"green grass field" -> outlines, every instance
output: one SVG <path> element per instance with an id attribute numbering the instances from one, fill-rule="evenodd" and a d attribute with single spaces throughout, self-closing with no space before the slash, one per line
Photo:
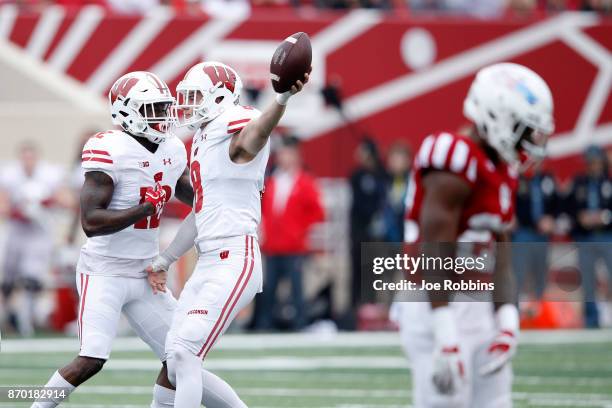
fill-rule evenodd
<path id="1" fill-rule="evenodd" d="M 209 357 L 205 365 L 232 384 L 250 408 L 294 407 L 299 408 L 341 407 L 345 408 L 410 407 L 411 382 L 407 364 L 398 345 L 397 334 L 379 334 L 344 334 L 331 337 L 316 335 L 227 335 Z M 526 332 L 514 364 L 515 372 L 514 397 L 515 407 L 612 407 L 612 331 L 584 332 Z M 149 407 L 152 386 L 159 364 L 139 340 L 127 338 L 116 340 L 114 351 L 103 372 L 75 392 L 65 406 L 89 408 L 100 407 L 126 408 Z M 42 385 L 56 368 L 70 360 L 78 346 L 74 339 L 3 340 L 0 356 L 0 385 Z M 0 407 L 19 407 L 14 403 L 0 403 Z"/>

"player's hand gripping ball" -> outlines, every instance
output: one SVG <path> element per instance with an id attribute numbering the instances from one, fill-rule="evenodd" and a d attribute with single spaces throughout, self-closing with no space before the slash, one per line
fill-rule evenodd
<path id="1" fill-rule="evenodd" d="M 270 67 L 272 85 L 275 91 L 280 94 L 288 92 L 297 93 L 308 79 L 308 75 L 311 71 L 312 57 L 312 49 L 310 40 L 307 34 L 303 32 L 298 32 L 286 38 L 277 48 L 271 60 Z"/>

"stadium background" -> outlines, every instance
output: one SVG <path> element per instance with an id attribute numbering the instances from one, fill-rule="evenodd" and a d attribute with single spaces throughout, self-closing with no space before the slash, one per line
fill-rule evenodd
<path id="1" fill-rule="evenodd" d="M 365 137 L 374 141 L 383 158 L 398 141 L 412 149 L 430 132 L 442 129 L 455 130 L 465 124 L 461 104 L 475 72 L 484 65 L 504 60 L 527 65 L 541 74 L 553 89 L 556 112 L 556 131 L 550 142 L 545 168 L 553 172 L 561 188 L 568 188 L 573 177 L 584 170 L 582 153 L 591 143 L 607 148 L 612 141 L 612 20 L 606 12 L 611 6 L 602 0 L 602 13 L 547 10 L 567 2 L 567 9 L 581 9 L 581 2 L 510 1 L 510 8 L 499 6 L 492 16 L 470 15 L 469 0 L 465 11 L 443 10 L 441 0 L 435 10 L 424 10 L 398 2 L 366 2 L 369 7 L 380 5 L 382 10 L 366 10 L 348 2 L 340 5 L 347 10 L 330 10 L 318 4 L 228 2 L 201 6 L 196 2 L 167 2 L 175 5 L 158 6 L 151 2 L 97 2 L 0 2 L 0 118 L 2 125 L 0 163 L 15 161 L 19 147 L 27 139 L 40 149 L 41 159 L 59 167 L 65 174 L 64 205 L 50 210 L 56 244 L 54 267 L 40 276 L 45 288 L 37 306 L 36 323 L 43 333 L 72 331 L 70 306 L 75 253 L 82 236 L 69 246 L 65 242 L 74 216 L 76 187 L 69 181 L 78 166 L 82 138 L 110 126 L 105 96 L 114 79 L 130 70 L 152 70 L 174 88 L 188 67 L 203 59 L 220 60 L 236 68 L 248 88 L 244 101 L 260 107 L 272 97 L 268 74 L 270 56 L 279 41 L 295 31 L 307 31 L 313 42 L 313 71 L 311 83 L 289 108 L 280 132 L 300 137 L 305 168 L 317 178 L 326 212 L 325 221 L 314 227 L 309 241 L 313 254 L 303 272 L 308 300 L 330 283 L 330 316 L 339 316 L 351 309 L 349 211 L 352 196 L 347 178 L 355 167 L 355 150 Z M 289 353 L 276 337 L 250 337 L 255 353 L 271 377 L 288 376 L 287 395 L 276 395 L 280 402 L 257 403 L 262 406 L 398 406 L 407 399 L 407 378 L 398 382 L 400 354 L 393 336 L 341 338 L 327 341 L 307 335 L 288 339 L 298 345 Z M 609 333 L 579 335 L 538 333 L 528 339 L 523 359 L 519 358 L 518 406 L 610 406 L 611 400 Z M 58 356 L 39 342 L 5 341 L 0 362 L 0 384 L 43 382 Z M 137 395 L 135 404 L 146 401 L 147 376 L 126 378 L 120 368 L 109 374 L 75 399 L 86 407 L 91 401 L 128 404 L 126 395 Z M 312 363 L 313 378 L 305 378 L 306 390 L 299 391 L 301 363 L 276 366 L 265 358 L 280 355 L 288 358 L 335 357 L 339 366 Z M 555 309 L 542 326 L 581 327 L 579 298 Z M 384 306 L 361 309 L 359 329 L 391 329 Z M 249 385 L 240 370 L 249 370 L 249 364 L 223 366 L 224 356 L 246 357 L 249 352 L 231 344 L 212 357 L 221 360 L 219 367 Z M 363 394 L 323 390 L 355 367 L 364 377 L 353 377 Z M 149 370 L 150 357 L 140 347 L 120 342 L 117 355 L 143 360 L 134 370 Z M 185 208 L 177 203 L 161 227 L 164 243 L 172 237 Z M 177 293 L 189 273 L 194 254 L 179 262 L 172 286 Z M 339 361 L 360 355 L 379 361 L 385 356 L 399 363 L 349 366 Z M 369 375 L 381 375 L 380 386 L 389 385 L 386 395 L 357 404 L 374 390 Z M 118 396 L 105 396 L 103 386 L 133 384 Z M 251 390 L 255 402 L 274 389 L 270 382 Z M 22 357 L 27 348 L 40 350 L 38 364 Z M 310 328 L 330 336 L 337 324 L 327 324 Z M 543 344 L 556 344 L 558 353 L 547 357 Z M 236 325 L 244 331 L 250 318 L 248 312 Z M 56 341 L 60 348 L 73 346 L 70 339 Z M 555 238 L 569 246 L 567 233 Z M 8 325 L 4 312 L 0 326 L 5 331 Z M 308 402 L 309 395 L 318 395 L 320 400 Z M 557 398 L 562 390 L 573 393 Z M 547 379 L 558 372 L 555 382 Z M 600 351 L 609 359 L 598 359 Z M 545 356 L 533 363 L 533 356 Z"/>

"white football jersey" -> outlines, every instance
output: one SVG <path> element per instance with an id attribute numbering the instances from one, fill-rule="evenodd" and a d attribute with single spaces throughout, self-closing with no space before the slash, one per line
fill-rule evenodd
<path id="1" fill-rule="evenodd" d="M 127 209 L 144 202 L 146 189 L 158 182 L 165 188 L 168 201 L 173 195 L 177 181 L 185 169 L 187 159 L 185 146 L 182 141 L 175 137 L 170 137 L 160 144 L 156 152 L 152 153 L 131 136 L 119 130 L 112 130 L 97 134 L 88 140 L 83 149 L 82 156 L 82 166 L 85 172 L 100 171 L 111 177 L 114 183 L 114 191 L 108 209 L 113 210 Z M 144 219 L 116 233 L 89 238 L 81 251 L 87 255 L 94 255 L 124 259 L 147 259 L 157 256 L 159 249 L 159 235 L 158 230 L 161 213 Z"/>
<path id="2" fill-rule="evenodd" d="M 261 196 L 263 192 L 265 171 L 270 151 L 270 142 L 248 163 L 238 164 L 231 161 L 230 154 L 230 145 L 233 136 L 247 125 L 249 121 L 260 116 L 260 112 L 253 108 L 236 105 L 207 124 L 205 128 L 199 130 L 194 136 L 191 150 L 190 171 L 191 181 L 194 191 L 194 208 L 198 233 L 197 241 L 245 235 L 256 235 L 261 216 Z"/>

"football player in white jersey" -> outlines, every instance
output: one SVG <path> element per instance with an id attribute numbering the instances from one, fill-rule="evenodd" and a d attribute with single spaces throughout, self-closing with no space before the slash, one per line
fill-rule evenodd
<path id="1" fill-rule="evenodd" d="M 88 239 L 81 251 L 76 277 L 80 300 L 78 307 L 78 332 L 81 346 L 77 357 L 67 365 L 55 372 L 46 387 L 63 387 L 71 391 L 101 370 L 110 353 L 121 313 L 125 315 L 136 332 L 151 348 L 161 360 L 165 361 L 164 344 L 176 302 L 170 293 L 155 294 L 147 282 L 144 269 L 158 253 L 158 228 L 164 204 L 174 195 L 182 201 L 191 204 L 194 195 L 188 177 L 186 151 L 183 142 L 167 133 L 168 127 L 175 119 L 173 106 L 175 102 L 167 85 L 155 75 L 147 72 L 134 72 L 125 75 L 116 81 L 108 94 L 113 122 L 122 129 L 98 133 L 88 140 L 82 151 L 82 166 L 86 173 L 81 195 L 82 225 Z M 62 400 L 36 402 L 33 406 L 37 408 L 57 406 Z M 157 382 L 167 383 L 165 363 Z"/>
<path id="2" fill-rule="evenodd" d="M 176 384 L 175 406 L 183 408 L 199 407 L 202 397 L 202 378 L 200 374 L 202 361 L 241 309 L 247 305 L 262 288 L 262 273 L 261 258 L 257 238 L 257 230 L 261 215 L 260 202 L 264 184 L 264 174 L 270 152 L 269 135 L 283 115 L 289 98 L 300 90 L 308 80 L 308 73 L 287 92 L 276 96 L 276 100 L 263 112 L 239 104 L 242 83 L 236 72 L 227 65 L 217 62 L 204 62 L 191 68 L 177 87 L 178 109 L 182 116 L 182 123 L 198 130 L 193 138 L 190 171 L 194 195 L 193 211 L 183 223 L 174 241 L 153 263 L 149 271 L 151 285 L 163 291 L 168 266 L 195 243 L 199 256 L 195 270 L 181 293 L 166 344 L 169 379 Z M 246 407 L 242 403 L 231 408 Z"/>

